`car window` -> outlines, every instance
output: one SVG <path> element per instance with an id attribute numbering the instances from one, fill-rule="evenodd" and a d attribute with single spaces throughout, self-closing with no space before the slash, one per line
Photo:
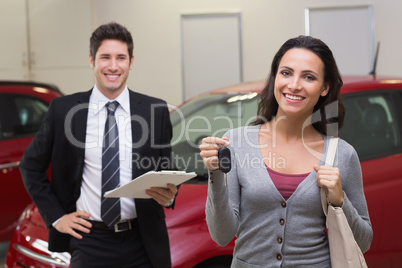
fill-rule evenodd
<path id="1" fill-rule="evenodd" d="M 344 126 L 340 132 L 340 136 L 351 144 L 356 150 L 361 161 L 382 157 L 393 154 L 401 149 L 401 136 L 400 129 L 398 125 L 397 110 L 391 97 L 391 92 L 375 92 L 365 94 L 347 95 L 343 98 L 346 110 L 346 114 Z"/>
<path id="2" fill-rule="evenodd" d="M 206 95 L 198 98 L 185 104 L 177 110 L 171 113 L 171 119 L 173 127 L 172 149 L 175 156 L 175 162 L 178 169 L 190 172 L 194 171 L 202 177 L 206 178 L 207 174 L 207 170 L 204 166 L 202 159 L 199 154 L 199 147 L 204 137 L 211 136 L 221 137 L 229 130 L 241 126 L 248 125 L 254 120 L 257 113 L 257 93 L 249 93 L 245 94 L 228 94 Z"/>
<path id="3" fill-rule="evenodd" d="M 15 94 L 1 94 L 0 99 L 0 140 L 22 137 L 35 134 L 39 129 L 43 118 L 48 109 L 48 107 L 46 103 L 39 99 L 34 97 Z"/>
<path id="4" fill-rule="evenodd" d="M 187 103 L 171 114 L 171 119 L 173 126 L 172 148 L 177 168 L 189 172 L 195 171 L 199 175 L 196 179 L 206 179 L 207 171 L 199 154 L 199 145 L 203 137 L 212 136 L 222 137 L 227 130 L 241 126 L 248 125 L 254 120 L 257 113 L 257 94 L 231 94 L 205 95 L 197 98 Z M 391 94 L 395 94 L 395 90 L 377 92 L 350 94 L 344 96 L 344 101 L 346 112 L 344 127 L 340 130 L 340 136 L 352 145 L 356 150 L 361 161 L 382 157 L 402 151 L 401 128 L 396 105 Z M 193 179 L 190 183 L 194 183 Z"/>

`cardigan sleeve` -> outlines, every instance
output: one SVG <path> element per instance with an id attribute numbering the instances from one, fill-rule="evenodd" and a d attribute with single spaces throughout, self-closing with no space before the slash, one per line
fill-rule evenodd
<path id="1" fill-rule="evenodd" d="M 342 186 L 344 193 L 344 202 L 342 208 L 354 235 L 356 241 L 364 254 L 370 247 L 373 235 L 373 232 L 369 217 L 368 210 L 363 188 L 363 181 L 360 162 L 356 152 L 353 147 L 343 141 L 340 147 L 338 158 L 339 162 L 339 169 L 341 174 Z"/>
<path id="2" fill-rule="evenodd" d="M 240 186 L 237 177 L 236 165 L 234 159 L 234 153 L 231 149 L 232 166 L 231 170 L 227 175 L 227 187 L 225 184 L 225 174 L 218 170 L 209 172 L 208 189 L 208 195 L 206 205 L 206 219 L 209 231 L 212 238 L 215 242 L 222 246 L 228 245 L 235 236 L 237 232 L 239 223 L 239 214 Z M 230 133 L 223 135 L 229 138 L 229 143 L 231 142 Z"/>

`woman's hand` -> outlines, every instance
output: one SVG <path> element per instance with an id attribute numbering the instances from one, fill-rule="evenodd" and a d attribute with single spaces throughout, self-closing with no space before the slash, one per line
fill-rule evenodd
<path id="1" fill-rule="evenodd" d="M 229 145 L 228 138 L 226 137 L 222 138 L 212 137 L 207 137 L 202 140 L 202 144 L 199 146 L 200 150 L 200 155 L 203 159 L 204 165 L 210 170 L 216 170 L 219 168 L 218 155 L 218 150 L 222 147 L 227 146 Z"/>
<path id="2" fill-rule="evenodd" d="M 317 173 L 317 183 L 319 187 L 328 189 L 328 199 L 331 204 L 336 207 L 340 207 L 343 205 L 344 195 L 341 182 L 340 173 L 338 168 L 329 166 L 322 166 L 314 165 L 314 169 Z"/>

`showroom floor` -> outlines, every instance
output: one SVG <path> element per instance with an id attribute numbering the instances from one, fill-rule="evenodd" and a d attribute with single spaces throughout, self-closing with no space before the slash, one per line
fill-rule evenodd
<path id="1" fill-rule="evenodd" d="M 4 266 L 5 258 L 6 254 L 9 244 L 9 242 L 3 242 L 1 243 L 0 244 L 0 268 L 3 268 Z"/>

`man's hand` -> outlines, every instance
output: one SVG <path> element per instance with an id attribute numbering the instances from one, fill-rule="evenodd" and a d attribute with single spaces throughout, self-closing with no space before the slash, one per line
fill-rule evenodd
<path id="1" fill-rule="evenodd" d="M 177 187 L 173 184 L 168 183 L 170 184 L 167 184 L 167 188 L 159 187 L 150 187 L 152 188 L 146 190 L 146 194 L 152 197 L 155 201 L 159 203 L 160 205 L 165 206 L 169 205 L 170 201 L 175 198 L 175 197 L 177 193 Z"/>
<path id="2" fill-rule="evenodd" d="M 79 212 L 75 212 L 68 214 L 66 214 L 59 219 L 59 220 L 54 226 L 59 232 L 69 234 L 74 237 L 78 239 L 82 239 L 82 235 L 81 235 L 74 230 L 77 230 L 86 233 L 90 233 L 90 229 L 93 225 L 88 221 L 82 218 L 89 218 L 90 214 L 86 212 L 82 211 L 77 211 Z"/>

